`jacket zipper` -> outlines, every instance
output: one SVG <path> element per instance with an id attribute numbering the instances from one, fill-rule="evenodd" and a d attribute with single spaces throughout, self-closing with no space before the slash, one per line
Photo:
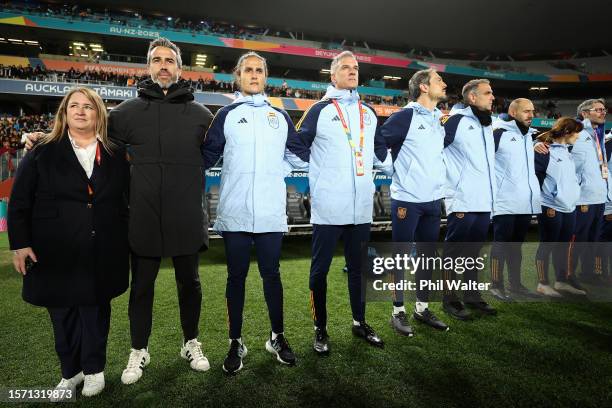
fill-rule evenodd
<path id="1" fill-rule="evenodd" d="M 252 124 L 253 144 L 253 179 L 252 183 L 253 187 L 252 194 L 252 228 L 253 234 L 255 231 L 255 196 L 256 164 L 257 157 L 256 152 L 256 147 L 257 142 L 256 133 L 256 127 L 257 127 L 255 110 L 258 109 L 255 107 L 251 107 L 253 120 Z"/>
<path id="2" fill-rule="evenodd" d="M 493 191 L 493 187 L 491 181 L 491 167 L 489 161 L 487 149 L 487 145 L 485 132 L 485 128 L 481 125 L 480 124 L 482 131 L 482 136 L 484 147 L 485 154 L 485 158 L 487 163 L 489 184 L 490 188 L 492 201 L 491 205 L 492 211 L 490 212 L 495 212 L 495 199 Z"/>
<path id="3" fill-rule="evenodd" d="M 531 172 L 529 166 L 529 157 L 527 149 L 528 149 L 527 142 L 527 136 L 523 136 L 524 138 L 524 142 L 523 144 L 526 162 L 527 168 L 527 176 L 528 186 L 530 190 L 530 205 L 532 215 L 534 213 L 533 202 L 533 190 L 531 184 Z M 529 137 L 532 137 L 529 135 L 528 133 Z"/>
<path id="4" fill-rule="evenodd" d="M 349 146 L 351 153 L 351 166 L 352 172 L 351 176 L 353 184 L 353 191 L 354 193 L 353 208 L 354 206 L 353 219 L 355 225 L 357 222 L 357 190 L 355 178 L 356 177 L 355 158 L 355 152 L 351 147 L 349 142 Z M 353 136 L 352 131 L 350 117 L 349 112 L 349 108 L 347 105 L 346 109 L 347 121 L 347 126 L 349 127 L 349 131 L 352 139 Z M 357 104 L 358 110 L 359 108 L 359 104 Z M 356 145 L 354 141 L 352 143 Z M 364 143 L 365 146 L 365 140 Z"/>

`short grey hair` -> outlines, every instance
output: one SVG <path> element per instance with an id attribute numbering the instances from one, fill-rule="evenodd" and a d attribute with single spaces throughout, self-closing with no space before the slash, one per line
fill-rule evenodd
<path id="1" fill-rule="evenodd" d="M 590 110 L 595 104 L 599 103 L 603 104 L 605 108 L 605 101 L 602 97 L 597 99 L 589 99 L 584 101 L 580 104 L 578 105 L 577 110 L 577 115 L 578 117 L 582 117 L 581 113 Z"/>
<path id="2" fill-rule="evenodd" d="M 356 61 L 357 59 L 354 53 L 350 51 L 344 51 L 339 54 L 335 56 L 332 60 L 330 67 L 330 73 L 334 75 L 337 70 L 341 60 L 348 57 L 353 57 Z"/>
<path id="3" fill-rule="evenodd" d="M 430 85 L 431 74 L 436 71 L 432 68 L 428 69 L 418 71 L 410 78 L 408 88 L 408 95 L 410 99 L 414 100 L 418 99 L 421 94 L 420 84 Z"/>
<path id="4" fill-rule="evenodd" d="M 462 90 L 462 97 L 465 104 L 469 104 L 468 97 L 469 94 L 476 93 L 477 89 L 480 84 L 490 84 L 490 81 L 487 79 L 476 79 L 468 81 L 463 87 Z"/>
<path id="5" fill-rule="evenodd" d="M 242 67 L 247 59 L 252 57 L 257 58 L 262 61 L 264 66 L 264 70 L 266 78 L 268 77 L 268 70 L 267 63 L 266 59 L 257 53 L 252 51 L 250 51 L 240 56 L 233 70 L 233 75 L 235 84 L 239 87 L 239 83 L 240 83 L 239 79 L 240 75 L 239 74 Z"/>
<path id="6" fill-rule="evenodd" d="M 178 68 L 181 68 L 182 66 L 181 52 L 179 47 L 169 40 L 163 37 L 160 37 L 150 42 L 147 54 L 147 64 L 150 65 L 152 57 L 152 51 L 157 47 L 163 47 L 168 48 L 175 52 L 176 56 L 177 64 Z"/>

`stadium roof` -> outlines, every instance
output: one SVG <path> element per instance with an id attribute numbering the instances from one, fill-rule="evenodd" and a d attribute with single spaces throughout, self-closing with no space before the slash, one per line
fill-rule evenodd
<path id="1" fill-rule="evenodd" d="M 553 2 L 533 0 L 495 1 L 487 0 L 384 0 L 380 1 L 310 0 L 275 0 L 255 1 L 147 0 L 147 12 L 191 19 L 202 17 L 245 25 L 249 24 L 286 31 L 307 33 L 337 40 L 347 39 L 399 47 L 407 51 L 413 48 L 433 49 L 437 52 L 487 54 L 545 54 L 560 52 L 599 50 L 612 47 L 609 20 L 612 10 L 612 2 L 606 1 L 578 3 L 574 1 L 562 0 Z M 84 0 L 77 2 L 82 6 L 90 6 L 142 10 L 143 2 L 135 0 Z"/>

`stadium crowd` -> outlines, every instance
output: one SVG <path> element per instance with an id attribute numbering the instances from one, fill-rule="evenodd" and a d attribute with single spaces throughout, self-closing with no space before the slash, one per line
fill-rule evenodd
<path id="1" fill-rule="evenodd" d="M 72 68 L 67 71 L 58 71 L 48 70 L 39 65 L 35 67 L 27 66 L 6 65 L 0 64 L 0 77 L 5 78 L 57 82 L 71 82 L 101 84 L 115 86 L 137 86 L 138 82 L 145 78 L 140 76 L 119 74 L 100 70 L 87 70 L 83 71 Z M 298 89 L 290 88 L 285 83 L 279 87 L 267 85 L 266 92 L 269 96 L 278 97 L 287 97 L 309 99 L 322 99 L 324 91 Z M 188 79 L 188 82 L 195 91 L 232 93 L 236 90 L 233 83 L 201 77 L 197 80 Z M 372 95 L 364 95 L 364 99 L 367 103 L 401 106 L 408 102 L 404 96 L 387 97 Z"/>
<path id="2" fill-rule="evenodd" d="M 50 17 L 57 17 L 75 20 L 105 22 L 126 26 L 130 25 L 139 27 L 152 27 L 165 30 L 185 30 L 195 33 L 247 39 L 251 39 L 266 33 L 266 29 L 260 28 L 246 27 L 238 25 L 219 22 L 203 18 L 194 21 L 180 18 L 116 10 L 111 10 L 107 8 L 101 9 L 80 6 L 76 4 L 59 4 L 28 2 L 2 3 L 3 9 L 43 15 Z M 280 31 L 274 34 L 281 35 Z"/>

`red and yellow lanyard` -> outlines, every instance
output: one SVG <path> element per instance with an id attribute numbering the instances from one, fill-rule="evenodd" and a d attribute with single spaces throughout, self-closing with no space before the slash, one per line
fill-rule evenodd
<path id="1" fill-rule="evenodd" d="M 331 99 L 337 111 L 345 133 L 348 141 L 355 155 L 361 155 L 363 151 L 364 143 L 364 120 L 362 106 L 360 101 L 356 102 L 358 103 L 360 126 L 359 149 L 358 151 L 352 136 L 351 132 L 348 126 L 341 109 L 336 99 Z"/>

